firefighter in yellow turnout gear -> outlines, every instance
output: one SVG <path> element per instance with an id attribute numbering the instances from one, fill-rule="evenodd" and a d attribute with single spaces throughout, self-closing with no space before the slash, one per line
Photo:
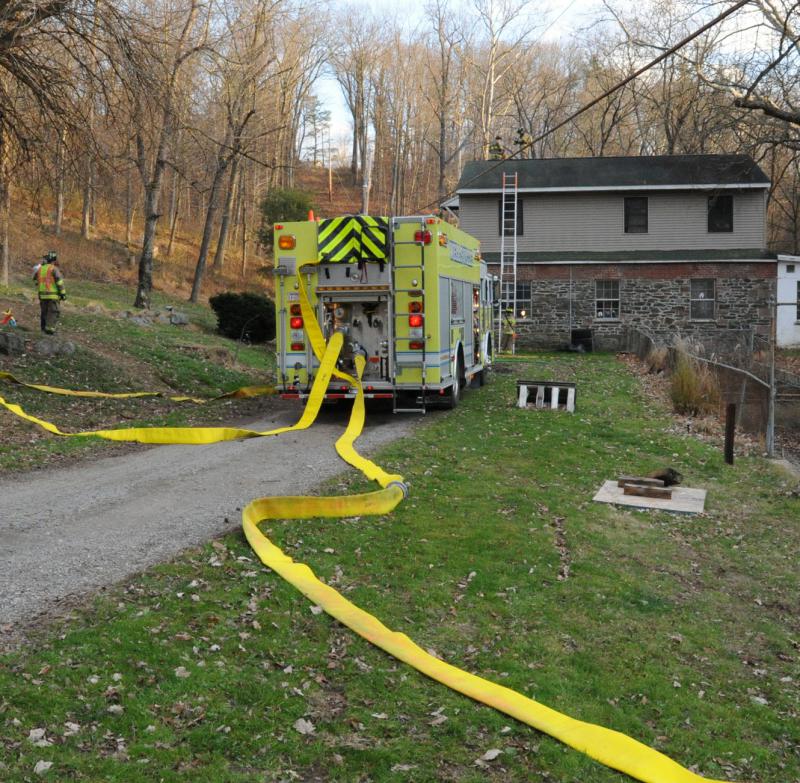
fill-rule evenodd
<path id="1" fill-rule="evenodd" d="M 54 334 L 56 325 L 60 314 L 59 301 L 66 299 L 64 279 L 59 267 L 56 253 L 51 251 L 44 256 L 42 264 L 38 266 L 32 278 L 37 285 L 37 290 L 41 311 L 40 321 L 41 331 L 47 334 Z"/>
<path id="2" fill-rule="evenodd" d="M 512 308 L 508 308 L 504 310 L 502 321 L 502 338 L 501 351 L 508 352 L 512 351 L 515 337 L 516 321 Z"/>

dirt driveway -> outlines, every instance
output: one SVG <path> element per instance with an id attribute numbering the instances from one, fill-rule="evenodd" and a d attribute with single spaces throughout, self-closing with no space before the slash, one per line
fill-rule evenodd
<path id="1" fill-rule="evenodd" d="M 0 480 L 0 649 L 12 643 L 37 614 L 56 612 L 61 607 L 181 552 L 240 525 L 240 508 L 254 497 L 278 494 L 304 494 L 331 476 L 349 468 L 336 455 L 333 444 L 346 425 L 346 413 L 323 413 L 311 430 L 274 437 L 202 446 L 162 446 L 54 470 L 17 474 Z M 417 420 L 385 413 L 371 413 L 357 446 L 363 454 L 408 433 Z M 252 428 L 266 430 L 292 423 L 299 415 L 299 406 L 278 401 L 270 418 L 248 423 Z"/>

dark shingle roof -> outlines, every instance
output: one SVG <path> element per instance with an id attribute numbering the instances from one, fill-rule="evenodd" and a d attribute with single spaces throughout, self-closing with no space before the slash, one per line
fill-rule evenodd
<path id="1" fill-rule="evenodd" d="M 501 190 L 502 173 L 517 173 L 519 190 L 627 189 L 668 188 L 696 188 L 722 186 L 768 187 L 769 179 L 748 155 L 665 155 L 657 156 L 544 159 L 495 161 L 473 161 L 466 164 L 457 188 L 457 192 Z"/>

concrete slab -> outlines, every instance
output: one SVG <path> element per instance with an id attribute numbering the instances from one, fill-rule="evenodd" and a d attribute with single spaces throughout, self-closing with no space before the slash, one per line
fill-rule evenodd
<path id="1" fill-rule="evenodd" d="M 673 512 L 694 514 L 703 512 L 707 491 L 703 489 L 676 486 L 672 488 L 672 498 L 666 499 L 624 495 L 623 487 L 618 487 L 616 480 L 605 481 L 594 497 L 594 501 L 647 509 L 653 509 Z"/>

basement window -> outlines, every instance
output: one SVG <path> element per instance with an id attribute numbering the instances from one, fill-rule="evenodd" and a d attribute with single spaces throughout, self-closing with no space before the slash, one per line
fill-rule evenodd
<path id="1" fill-rule="evenodd" d="M 620 285 L 619 280 L 595 280 L 596 294 L 595 309 L 596 319 L 607 320 L 618 320 L 620 317 Z"/>
<path id="2" fill-rule="evenodd" d="M 715 315 L 715 279 L 692 279 L 690 282 L 690 316 L 691 320 L 713 320 Z"/>
<path id="3" fill-rule="evenodd" d="M 648 197 L 624 197 L 624 233 L 648 233 Z"/>
<path id="4" fill-rule="evenodd" d="M 708 232 L 712 233 L 733 232 L 733 195 L 717 195 L 708 197 Z"/>

